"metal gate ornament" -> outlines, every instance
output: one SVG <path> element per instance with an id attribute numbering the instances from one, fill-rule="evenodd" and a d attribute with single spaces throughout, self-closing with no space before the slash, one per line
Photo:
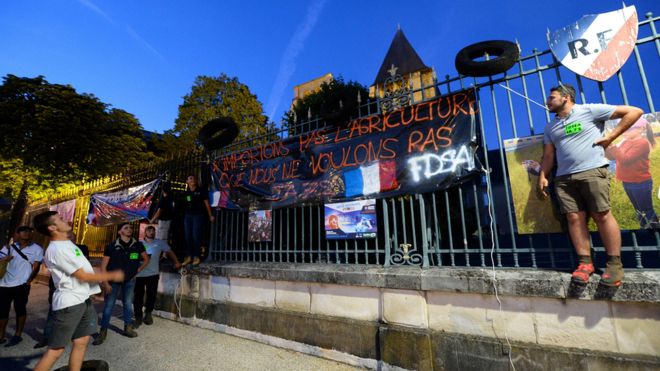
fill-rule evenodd
<path id="1" fill-rule="evenodd" d="M 635 6 L 629 6 L 619 10 L 606 13 L 586 15 L 575 23 L 547 34 L 549 46 L 557 60 L 570 70 L 580 75 L 596 81 L 605 81 L 615 74 L 625 63 L 635 47 L 638 33 L 638 20 Z"/>

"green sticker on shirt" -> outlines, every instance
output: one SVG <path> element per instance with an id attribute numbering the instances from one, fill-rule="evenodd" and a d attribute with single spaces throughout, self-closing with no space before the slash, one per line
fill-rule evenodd
<path id="1" fill-rule="evenodd" d="M 75 248 L 75 255 L 78 257 L 82 256 L 82 254 L 79 248 Z"/>
<path id="2" fill-rule="evenodd" d="M 189 202 L 193 201 L 192 200 L 192 196 L 188 195 L 186 197 L 186 201 Z"/>
<path id="3" fill-rule="evenodd" d="M 138 260 L 139 258 L 139 254 L 137 253 L 132 253 L 129 255 L 129 259 L 132 260 Z"/>
<path id="4" fill-rule="evenodd" d="M 576 121 L 569 124 L 565 126 L 565 134 L 568 135 L 573 135 L 581 132 L 582 130 L 582 126 L 580 122 Z"/>

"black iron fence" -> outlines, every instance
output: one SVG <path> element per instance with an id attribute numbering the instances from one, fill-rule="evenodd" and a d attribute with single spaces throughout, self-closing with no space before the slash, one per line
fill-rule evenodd
<path id="1" fill-rule="evenodd" d="M 210 226 L 208 246 L 213 260 L 234 262 L 249 261 L 314 263 L 439 266 L 472 266 L 523 267 L 560 269 L 574 266 L 574 253 L 566 234 L 520 234 L 517 229 L 503 143 L 505 139 L 539 134 L 550 117 L 548 112 L 517 96 L 517 92 L 537 102 L 544 102 L 549 88 L 559 82 L 572 83 L 578 90 L 578 103 L 630 104 L 641 107 L 647 112 L 655 112 L 654 98 L 660 93 L 660 37 L 654 26 L 660 19 L 649 14 L 639 24 L 639 37 L 630 61 L 611 79 L 603 83 L 587 80 L 562 67 L 549 50 L 533 52 L 520 58 L 515 67 L 503 75 L 486 78 L 447 77 L 433 86 L 421 86 L 422 95 L 431 87 L 443 95 L 474 86 L 479 93 L 481 143 L 477 154 L 485 168 L 482 174 L 458 187 L 428 194 L 416 194 L 377 200 L 378 233 L 375 239 L 353 240 L 330 240 L 325 238 L 323 205 L 313 204 L 272 210 L 272 242 L 248 242 L 248 211 L 217 210 L 217 222 Z M 134 185 L 168 172 L 175 191 L 183 189 L 186 174 L 199 174 L 207 159 L 200 153 L 170 159 L 127 174 L 94 182 L 49 202 L 53 204 L 62 200 L 77 198 L 75 225 L 79 241 L 90 245 L 92 251 L 99 252 L 115 233 L 114 228 L 97 228 L 84 224 L 90 194 Z M 623 260 L 627 268 L 659 268 L 660 234 L 656 231 L 623 231 Z M 290 132 L 304 132 L 324 127 L 324 120 L 312 118 L 293 127 L 272 130 L 227 147 L 215 155 L 221 155 L 288 137 Z M 358 116 L 380 113 L 380 101 L 370 100 L 359 106 Z M 591 235 L 597 261 L 604 258 L 602 243 L 597 233 Z M 49 205 L 42 202 L 31 207 L 26 218 Z M 183 243 L 175 226 L 174 247 L 182 251 Z"/>

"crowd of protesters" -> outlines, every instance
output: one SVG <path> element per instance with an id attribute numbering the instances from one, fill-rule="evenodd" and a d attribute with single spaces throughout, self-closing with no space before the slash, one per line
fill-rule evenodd
<path id="1" fill-rule="evenodd" d="M 48 347 L 34 370 L 49 370 L 63 354 L 67 345 L 72 344 L 68 366 L 72 370 L 80 370 L 89 341 L 95 336 L 93 345 L 102 345 L 106 339 L 111 315 L 116 301 L 120 294 L 123 306 L 124 336 L 131 338 L 139 336 L 135 330 L 143 324 L 152 326 L 159 276 L 159 261 L 164 255 L 172 260 L 176 269 L 180 269 L 182 265 L 168 244 L 169 229 L 173 214 L 173 204 L 170 187 L 166 184 L 156 210 L 149 222 L 153 224 L 158 219 L 158 228 L 147 224 L 142 241 L 134 237 L 132 224 L 124 223 L 117 225 L 117 236 L 104 250 L 99 272 L 95 272 L 89 260 L 89 250 L 86 245 L 77 244 L 71 226 L 55 211 L 48 211 L 35 216 L 33 220 L 34 228 L 27 226 L 18 226 L 12 242 L 0 249 L 0 343 L 7 347 L 14 346 L 23 341 L 22 334 L 27 319 L 27 305 L 32 281 L 37 277 L 42 261 L 50 273 L 48 302 L 49 309 L 42 337 L 33 348 Z M 183 264 L 200 264 L 201 227 L 198 220 L 204 211 L 208 212 L 211 223 L 213 218 L 206 193 L 197 188 L 196 179 L 191 176 L 186 180 L 189 187 L 184 196 L 184 224 L 187 255 Z M 12 303 L 17 317 L 14 335 L 8 338 L 5 333 Z M 104 308 L 100 320 L 90 298 L 101 293 L 104 297 Z M 46 249 L 32 241 L 32 234 L 35 229 L 49 239 Z"/>

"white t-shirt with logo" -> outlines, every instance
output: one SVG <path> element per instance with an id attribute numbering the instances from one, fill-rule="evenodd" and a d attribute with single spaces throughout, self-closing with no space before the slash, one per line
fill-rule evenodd
<path id="1" fill-rule="evenodd" d="M 90 296 L 101 292 L 99 285 L 96 283 L 90 283 L 81 281 L 74 277 L 73 273 L 80 269 L 90 273 L 94 273 L 92 266 L 79 248 L 70 241 L 51 241 L 49 244 L 45 254 L 45 263 L 51 274 L 56 290 L 53 296 L 52 307 L 54 311 L 80 304 L 85 302 Z"/>
<path id="2" fill-rule="evenodd" d="M 28 258 L 27 262 L 12 246 L 3 246 L 0 250 L 0 258 L 3 258 L 8 255 L 13 256 L 13 259 L 8 263 L 6 272 L 0 281 L 0 287 L 14 287 L 22 285 L 26 283 L 30 277 L 33 271 L 32 264 L 36 262 L 41 262 L 44 254 L 42 247 L 35 243 L 33 243 L 24 248 L 16 247 Z"/>

